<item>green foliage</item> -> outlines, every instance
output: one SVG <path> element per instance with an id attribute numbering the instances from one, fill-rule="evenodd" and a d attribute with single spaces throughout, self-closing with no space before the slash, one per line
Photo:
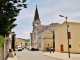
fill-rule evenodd
<path id="1" fill-rule="evenodd" d="M 18 24 L 14 24 L 14 23 L 16 20 L 15 16 L 16 18 L 19 14 L 22 8 L 23 6 L 23 8 L 27 8 L 26 5 L 28 4 L 23 4 L 28 0 L 0 0 L 0 34 L 3 36 L 7 35 L 7 37 L 10 33 L 11 29 L 12 29 Z"/>
<path id="2" fill-rule="evenodd" d="M 27 42 L 24 44 L 27 45 Z"/>
<path id="3" fill-rule="evenodd" d="M 43 52 L 46 52 L 46 48 L 40 50 Z"/>
<path id="4" fill-rule="evenodd" d="M 30 39 L 28 39 L 24 41 L 29 42 L 30 42 Z"/>
<path id="5" fill-rule="evenodd" d="M 30 39 L 22 39 L 25 40 L 26 42 L 30 42 Z"/>
<path id="6" fill-rule="evenodd" d="M 4 37 L 0 35 L 0 46 L 1 48 L 4 44 Z"/>
<path id="7" fill-rule="evenodd" d="M 46 52 L 46 50 L 42 50 L 42 52 Z"/>

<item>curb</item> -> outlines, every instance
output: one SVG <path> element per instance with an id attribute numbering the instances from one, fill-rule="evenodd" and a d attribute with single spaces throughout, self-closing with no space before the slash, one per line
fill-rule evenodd
<path id="1" fill-rule="evenodd" d="M 63 59 L 52 57 L 53 56 L 43 55 L 46 56 L 57 59 L 62 60 L 63 60 Z"/>
<path id="2" fill-rule="evenodd" d="M 18 60 L 18 57 L 16 56 L 13 57 L 15 58 L 9 58 L 6 60 Z"/>
<path id="3" fill-rule="evenodd" d="M 8 56 L 7 60 L 19 60 L 18 57 L 14 51 L 12 53 L 13 57 L 10 57 Z"/>
<path id="4" fill-rule="evenodd" d="M 61 59 L 61 58 L 56 58 L 57 57 L 49 56 L 49 55 L 45 55 L 45 54 L 42 55 L 47 56 L 52 58 L 59 59 L 59 60 L 65 60 L 65 59 Z M 77 58 L 77 60 L 80 60 L 80 59 Z M 71 60 L 73 59 L 74 60 L 74 58 L 71 59 Z M 76 59 L 76 58 L 75 59 Z M 66 59 L 67 60 L 67 59 Z M 69 59 L 70 60 L 70 59 Z"/>

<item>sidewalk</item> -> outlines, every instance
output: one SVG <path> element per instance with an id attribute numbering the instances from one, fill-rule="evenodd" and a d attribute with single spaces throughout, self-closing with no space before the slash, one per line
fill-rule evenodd
<path id="1" fill-rule="evenodd" d="M 18 60 L 17 56 L 16 55 L 15 57 L 13 52 L 10 52 L 9 57 L 8 56 L 7 60 Z"/>
<path id="2" fill-rule="evenodd" d="M 68 53 L 64 53 L 56 52 L 53 53 L 52 51 L 50 55 L 50 52 L 44 52 L 43 55 L 55 58 L 62 60 L 80 60 L 80 54 L 70 54 L 70 58 L 68 58 Z"/>

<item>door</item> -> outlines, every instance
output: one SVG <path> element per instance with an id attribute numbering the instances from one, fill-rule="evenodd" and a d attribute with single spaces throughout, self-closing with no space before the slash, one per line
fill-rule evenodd
<path id="1" fill-rule="evenodd" d="M 63 45 L 60 45 L 60 50 L 63 51 L 65 51 L 63 49 Z"/>

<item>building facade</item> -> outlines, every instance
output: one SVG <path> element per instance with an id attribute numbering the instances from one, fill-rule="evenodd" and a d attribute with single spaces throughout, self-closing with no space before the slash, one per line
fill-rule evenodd
<path id="1" fill-rule="evenodd" d="M 20 38 L 16 38 L 15 41 L 15 46 L 21 46 L 25 47 L 26 40 L 25 42 L 24 40 Z"/>
<path id="2" fill-rule="evenodd" d="M 71 48 L 69 48 L 71 53 L 80 53 L 80 36 L 79 38 L 80 34 L 80 23 L 76 22 L 68 22 L 68 32 L 69 32 L 71 33 L 67 36 L 67 29 L 66 22 L 64 22 L 56 28 L 55 29 L 55 51 L 60 52 L 68 52 L 68 38 L 67 37 L 69 36 L 70 37 L 69 40 L 69 46 L 70 44 Z"/>
<path id="3" fill-rule="evenodd" d="M 39 49 L 42 50 L 46 49 L 49 50 L 51 48 L 53 48 L 53 39 L 54 41 L 53 37 L 53 33 L 48 30 L 44 30 L 46 31 L 42 32 L 41 39 L 39 39 Z"/>

